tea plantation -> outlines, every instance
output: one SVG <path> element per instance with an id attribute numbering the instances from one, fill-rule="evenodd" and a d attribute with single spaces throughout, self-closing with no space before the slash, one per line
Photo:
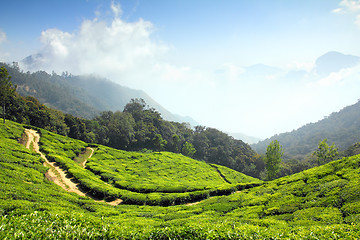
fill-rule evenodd
<path id="1" fill-rule="evenodd" d="M 8 121 L 5 125 L 0 123 L 0 239 L 356 239 L 360 238 L 360 155 L 346 158 L 296 174 L 265 183 L 222 166 L 208 164 L 179 155 L 165 152 L 145 153 L 120 151 L 99 145 L 91 146 L 95 151 L 93 156 L 87 160 L 86 168 L 74 160 L 88 145 L 83 142 L 64 137 L 39 129 L 41 150 L 49 160 L 57 162 L 89 197 L 67 192 L 49 180 L 44 176 L 48 169 L 39 155 L 27 149 L 18 142 L 23 138 L 25 126 Z M 124 201 L 115 207 L 105 202 L 118 198 Z M 106 199 L 102 202 L 92 199 Z"/>

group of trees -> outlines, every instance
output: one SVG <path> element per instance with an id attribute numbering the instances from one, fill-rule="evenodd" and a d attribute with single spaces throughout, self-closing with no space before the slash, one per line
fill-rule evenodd
<path id="1" fill-rule="evenodd" d="M 283 152 L 284 154 L 282 147 L 277 140 L 273 140 L 268 146 L 265 155 L 265 165 L 267 176 L 266 174 L 268 180 L 272 180 L 279 176 L 280 171 L 282 166 L 281 167 Z M 319 142 L 317 150 L 313 152 L 312 156 L 316 158 L 317 165 L 319 166 L 327 163 L 336 159 L 339 154 L 337 149 L 334 144 L 330 146 L 327 143 L 327 138 Z M 299 172 L 307 168 L 311 168 L 311 164 L 306 167 L 304 166 L 295 172 Z"/>
<path id="2" fill-rule="evenodd" d="M 35 97 L 23 97 L 16 93 L 14 88 L 11 83 L 9 75 L 6 68 L 2 67 L 2 82 L 4 78 L 10 85 L 2 84 L 1 89 L 7 89 L 9 94 L 1 98 L 1 104 L 7 106 L 7 111 L 1 110 L 3 117 L 17 122 L 43 128 L 56 133 L 85 141 L 91 143 L 97 143 L 120 149 L 132 151 L 160 151 L 164 150 L 182 154 L 191 157 L 211 163 L 221 164 L 252 176 L 258 177 L 260 173 L 264 168 L 264 163 L 261 157 L 254 152 L 249 146 L 240 140 L 237 140 L 218 130 L 201 126 L 198 126 L 193 129 L 186 123 L 181 123 L 165 121 L 155 109 L 151 108 L 141 99 L 132 99 L 124 108 L 122 112 L 104 111 L 98 116 L 90 120 L 76 117 L 54 109 L 49 108 L 42 104 Z"/>
<path id="3" fill-rule="evenodd" d="M 167 121 L 163 120 L 161 116 L 154 108 L 150 108 L 143 99 L 132 99 L 124 108 L 122 112 L 105 111 L 91 120 L 82 119 L 45 106 L 33 97 L 21 97 L 16 92 L 16 87 L 12 85 L 10 77 L 5 67 L 0 67 L 0 99 L 2 116 L 5 122 L 6 118 L 17 122 L 40 127 L 59 134 L 92 143 L 97 143 L 119 149 L 134 151 L 168 151 L 182 154 L 200 160 L 226 166 L 251 176 L 271 179 L 301 171 L 314 165 L 306 165 L 296 161 L 282 161 L 283 151 L 282 147 L 276 139 L 270 142 L 264 156 L 257 154 L 246 144 L 240 140 L 235 139 L 216 129 L 197 126 L 193 129 L 187 124 Z M 320 142 L 317 150 L 313 153 L 318 165 L 326 163 L 336 158 L 338 152 L 334 145 L 328 147 L 326 138 Z"/>
<path id="4" fill-rule="evenodd" d="M 5 117 L 6 109 L 6 105 L 9 104 L 9 100 L 15 93 L 16 87 L 13 86 L 11 82 L 11 78 L 8 74 L 7 70 L 5 67 L 1 67 L 0 70 L 0 101 L 2 109 L 3 115 L 3 120 L 5 124 L 5 120 L 6 116 Z"/>

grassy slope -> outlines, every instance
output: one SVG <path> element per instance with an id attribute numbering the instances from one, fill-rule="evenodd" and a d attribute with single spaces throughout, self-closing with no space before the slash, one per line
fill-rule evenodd
<path id="1" fill-rule="evenodd" d="M 359 175 L 360 156 L 347 158 L 316 168 L 312 169 L 227 196 L 213 197 L 191 206 L 181 205 L 167 207 L 153 206 L 121 205 L 114 207 L 66 192 L 54 184 L 47 181 L 44 177 L 45 168 L 40 157 L 17 143 L 17 139 L 21 136 L 23 129 L 21 125 L 7 122 L 5 126 L 0 123 L 0 191 L 4 194 L 0 194 L 0 238 L 42 238 L 57 239 L 76 238 L 89 239 L 103 238 L 166 239 L 170 238 L 215 239 L 219 238 L 228 239 L 270 238 L 321 239 L 358 238 L 360 234 L 360 194 Z"/>
<path id="2" fill-rule="evenodd" d="M 214 167 L 204 162 L 194 160 L 185 156 L 168 152 L 150 153 L 142 153 L 121 151 L 102 146 L 99 146 L 94 155 L 87 164 L 87 168 L 93 172 L 98 173 L 106 180 L 121 188 L 128 189 L 139 192 L 188 192 L 207 189 L 215 190 L 221 187 L 225 188 L 231 186 L 217 171 Z M 257 179 L 253 178 L 225 167 L 223 168 L 228 170 L 225 175 L 229 173 L 229 177 L 234 181 L 230 182 L 235 185 L 239 183 L 262 183 Z M 230 171 L 234 176 L 230 175 Z"/>
<path id="3" fill-rule="evenodd" d="M 225 175 L 229 174 L 229 179 L 232 179 L 231 185 L 223 179 L 227 176 L 219 174 L 218 170 L 207 163 L 194 160 L 179 154 L 165 152 L 157 153 L 142 153 L 122 151 L 103 146 L 98 146 L 93 156 L 88 160 L 86 169 L 83 169 L 79 164 L 72 160 L 86 147 L 85 143 L 81 141 L 72 139 L 41 130 L 41 150 L 46 154 L 48 159 L 57 162 L 72 176 L 79 182 L 81 187 L 89 193 L 96 197 L 111 200 L 115 198 L 122 198 L 126 203 L 137 204 L 160 205 L 165 206 L 195 201 L 207 198 L 211 195 L 220 195 L 229 194 L 239 189 L 261 184 L 260 180 L 250 177 L 238 172 L 223 167 Z"/>

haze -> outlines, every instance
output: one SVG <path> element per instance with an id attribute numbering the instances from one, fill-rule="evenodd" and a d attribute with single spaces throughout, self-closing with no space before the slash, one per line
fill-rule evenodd
<path id="1" fill-rule="evenodd" d="M 217 128 L 227 132 L 240 132 L 253 136 L 264 138 L 283 132 L 290 131 L 310 122 L 314 122 L 360 99 L 360 68 L 358 56 L 360 56 L 360 1 L 351 0 L 287 1 L 236 1 L 159 1 L 132 0 L 116 1 L 84 0 L 74 1 L 28 1 L 14 0 L 2 2 L 0 20 L 0 61 L 10 62 L 19 61 L 32 54 L 37 61 L 33 66 L 23 66 L 24 70 L 36 71 L 40 69 L 61 74 L 64 70 L 74 74 L 97 74 L 125 86 L 143 90 L 163 106 L 173 113 L 192 117 L 203 125 Z"/>

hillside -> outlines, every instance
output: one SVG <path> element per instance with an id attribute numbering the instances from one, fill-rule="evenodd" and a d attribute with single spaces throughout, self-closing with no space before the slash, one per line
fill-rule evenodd
<path id="1" fill-rule="evenodd" d="M 0 124 L 0 189 L 2 193 L 0 197 L 0 238 L 23 239 L 73 239 L 111 239 L 115 238 L 130 239 L 235 239 L 267 239 L 271 238 L 284 239 L 357 239 L 360 233 L 359 206 L 360 156 L 350 157 L 269 182 L 257 187 L 251 186 L 247 189 L 225 196 L 211 197 L 203 201 L 166 207 L 143 205 L 129 205 L 124 202 L 115 206 L 96 200 L 65 191 L 44 177 L 49 168 L 43 166 L 43 159 L 17 142 L 24 137 L 24 126 L 8 121 L 6 125 Z M 37 129 L 40 133 L 41 151 L 58 159 L 65 170 L 74 176 L 76 172 L 84 179 L 72 180 L 82 185 L 81 181 L 102 183 L 99 187 L 107 190 L 112 181 L 103 182 L 97 177 L 91 178 L 95 171 L 82 168 L 78 163 L 72 160 L 86 144 L 82 142 L 50 133 L 41 129 Z M 91 146 L 97 149 L 87 164 L 106 161 L 103 156 L 121 160 L 99 168 L 103 177 L 117 173 L 117 169 L 131 172 L 131 162 L 138 162 L 141 169 L 146 164 L 153 164 L 154 160 L 141 162 L 142 156 L 99 146 Z M 236 182 L 247 181 L 247 177 L 221 168 L 222 175 Z M 157 176 L 164 181 L 179 182 L 168 174 L 166 169 L 162 169 L 157 162 L 154 166 L 162 176 Z M 145 174 L 133 173 L 125 177 L 130 179 L 136 177 L 139 181 L 149 181 Z M 207 177 L 202 180 L 218 186 L 219 174 Z M 168 167 L 176 169 L 178 163 L 169 166 L 169 161 L 176 156 L 161 153 L 162 159 L 166 159 Z M 151 193 L 134 192 L 136 196 L 145 195 L 144 201 L 149 201 Z M 186 159 L 189 171 L 194 160 Z M 193 180 L 186 178 L 188 186 L 192 186 Z M 71 169 L 76 165 L 80 167 L 75 171 Z M 97 192 L 96 187 L 87 194 Z M 80 168 L 86 175 L 81 174 Z"/>
<path id="2" fill-rule="evenodd" d="M 24 124 L 29 124 L 37 127 L 46 129 L 52 132 L 90 143 L 95 143 L 104 145 L 119 149 L 135 151 L 157 151 L 164 150 L 176 153 L 182 153 L 188 156 L 211 163 L 226 166 L 238 171 L 257 177 L 263 168 L 262 161 L 249 146 L 240 140 L 236 140 L 226 134 L 214 129 L 198 126 L 193 129 L 186 123 L 171 122 L 163 119 L 159 113 L 155 109 L 150 107 L 143 99 L 132 99 L 124 108 L 122 112 L 105 111 L 95 118 L 88 120 L 76 117 L 48 107 L 42 104 L 35 97 L 22 97 L 18 93 L 13 91 L 10 85 L 6 88 L 12 93 L 4 99 L 6 103 L 5 118 Z M 1 68 L 1 70 L 8 80 L 10 77 L 5 67 Z M 3 107 L 0 112 L 3 117 Z"/>
<path id="3" fill-rule="evenodd" d="M 133 89 L 119 85 L 107 79 L 91 75 L 75 76 L 64 72 L 61 76 L 54 73 L 50 74 L 43 71 L 39 71 L 32 73 L 29 72 L 25 73 L 21 71 L 17 65 L 11 65 L 0 63 L 0 66 L 5 66 L 12 77 L 12 82 L 18 85 L 18 93 L 23 96 L 32 96 L 36 98 L 42 103 L 48 106 L 79 117 L 90 119 L 96 116 L 103 111 L 122 111 L 127 103 L 132 99 L 143 99 L 152 107 L 158 110 L 164 119 L 171 121 L 182 122 L 188 122 L 194 126 L 199 125 L 197 122 L 189 117 L 184 117 L 173 114 L 159 104 L 143 91 Z"/>
<path id="4" fill-rule="evenodd" d="M 360 131 L 360 100 L 357 103 L 344 108 L 338 112 L 334 112 L 327 117 L 315 123 L 311 123 L 291 132 L 283 133 L 272 137 L 256 144 L 251 145 L 254 150 L 259 153 L 264 153 L 269 143 L 274 140 L 278 140 L 283 147 L 285 154 L 289 157 L 293 157 L 302 158 L 306 155 L 311 153 L 316 150 L 319 142 L 327 137 L 329 145 L 333 143 L 341 150 L 344 150 L 359 141 Z"/>

